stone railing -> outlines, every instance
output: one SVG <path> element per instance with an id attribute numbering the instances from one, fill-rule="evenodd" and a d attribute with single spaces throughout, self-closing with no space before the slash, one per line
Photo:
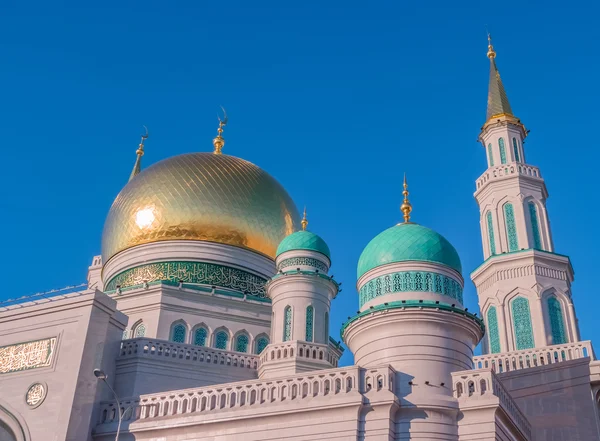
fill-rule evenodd
<path id="1" fill-rule="evenodd" d="M 458 399 L 460 404 L 470 400 L 475 402 L 494 396 L 498 398 L 500 406 L 510 417 L 515 425 L 529 441 L 532 435 L 532 431 L 531 426 L 527 418 L 519 408 L 510 394 L 502 384 L 500 379 L 494 373 L 491 369 L 481 369 L 470 371 L 464 371 L 452 374 L 453 382 L 453 389 L 454 397 Z"/>
<path id="2" fill-rule="evenodd" d="M 476 184 L 478 190 L 488 181 L 502 178 L 506 176 L 515 175 L 529 176 L 537 178 L 541 178 L 541 174 L 538 167 L 515 162 L 508 164 L 504 164 L 488 169 L 477 179 Z"/>
<path id="3" fill-rule="evenodd" d="M 224 365 L 243 368 L 258 369 L 259 356 L 255 355 L 228 351 L 193 345 L 175 343 L 161 340 L 142 338 L 135 338 L 137 339 L 122 340 L 119 359 L 144 357 L 156 359 L 175 360 L 192 363 L 196 363 Z"/>
<path id="4" fill-rule="evenodd" d="M 489 368 L 497 372 L 504 372 L 557 363 L 565 361 L 589 357 L 594 361 L 595 358 L 591 341 L 582 341 L 580 342 L 563 344 L 509 352 L 476 356 L 473 359 L 475 369 Z"/>
<path id="5" fill-rule="evenodd" d="M 337 368 L 305 373 L 305 374 L 262 381 L 254 380 L 160 393 L 143 395 L 138 399 L 123 400 L 121 409 L 132 409 L 124 413 L 123 421 L 144 420 L 172 415 L 187 414 L 198 414 L 231 409 L 254 408 L 261 409 L 265 406 L 287 402 L 295 402 L 322 397 L 331 397 L 355 392 L 362 393 L 373 390 L 394 391 L 394 371 L 387 366 L 379 368 L 366 369 L 354 366 L 346 368 Z M 118 420 L 116 405 L 112 402 L 101 403 L 99 424 L 111 424 Z"/>
<path id="6" fill-rule="evenodd" d="M 337 367 L 340 358 L 331 350 L 329 345 L 313 343 L 308 343 L 300 341 L 289 341 L 287 342 L 269 344 L 265 349 L 260 356 L 260 363 L 274 360 L 292 358 L 303 358 L 327 362 L 333 367 Z"/>

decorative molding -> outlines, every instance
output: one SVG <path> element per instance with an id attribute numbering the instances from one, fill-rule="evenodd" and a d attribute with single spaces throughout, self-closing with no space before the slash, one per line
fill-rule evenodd
<path id="1" fill-rule="evenodd" d="M 117 286 L 123 288 L 158 281 L 163 281 L 202 284 L 227 288 L 260 297 L 266 297 L 265 284 L 267 280 L 245 271 L 221 265 L 201 262 L 193 262 L 180 261 L 176 262 L 159 262 L 138 266 L 119 273 L 108 282 L 105 287 L 106 291 L 116 290 Z"/>
<path id="2" fill-rule="evenodd" d="M 42 404 L 46 397 L 48 389 L 45 383 L 36 382 L 30 386 L 25 395 L 25 401 L 28 406 L 33 409 L 38 407 Z"/>
<path id="3" fill-rule="evenodd" d="M 57 337 L 50 338 L 0 347 L 0 374 L 15 372 L 50 366 L 53 360 L 57 341 Z"/>
<path id="4" fill-rule="evenodd" d="M 370 300 L 383 295 L 399 292 L 428 292 L 446 295 L 457 300 L 461 303 L 463 302 L 462 287 L 458 282 L 447 276 L 433 272 L 419 271 L 405 271 L 385 275 L 375 278 L 364 284 L 359 291 L 359 306 L 361 307 Z"/>
<path id="5" fill-rule="evenodd" d="M 488 289 L 498 281 L 525 277 L 528 276 L 541 276 L 558 280 L 567 281 L 567 273 L 568 272 L 536 264 L 529 264 L 495 271 L 495 272 L 476 285 L 478 292 L 482 292 Z"/>
<path id="6" fill-rule="evenodd" d="M 286 267 L 292 267 L 308 266 L 316 268 L 326 273 L 328 269 L 326 265 L 318 259 L 306 257 L 292 257 L 294 258 L 283 259 L 279 264 L 277 268 L 279 270 Z"/>

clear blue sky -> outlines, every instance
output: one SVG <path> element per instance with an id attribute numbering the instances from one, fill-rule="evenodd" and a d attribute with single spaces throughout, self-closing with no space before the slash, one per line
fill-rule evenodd
<path id="1" fill-rule="evenodd" d="M 334 274 L 345 288 L 332 307 L 332 335 L 342 321 L 357 310 L 355 267 L 362 248 L 379 232 L 400 220 L 402 172 L 408 172 L 415 221 L 440 231 L 456 246 L 464 263 L 467 306 L 477 310 L 476 295 L 468 274 L 482 262 L 477 206 L 473 197 L 474 181 L 487 167 L 483 148 L 475 142 L 485 116 L 489 62 L 486 57 L 486 24 L 493 33 L 499 67 L 514 111 L 532 131 L 526 143 L 527 160 L 541 168 L 551 195 L 548 204 L 557 251 L 571 256 L 577 274 L 573 292 L 583 338 L 600 340 L 596 318 L 600 305 L 596 280 L 599 240 L 596 234 L 598 139 L 599 110 L 597 35 L 598 2 L 546 3 L 521 2 L 518 8 L 495 2 L 191 2 L 102 2 L 93 8 L 89 2 L 4 2 L 0 8 L 0 148 L 2 153 L 0 227 L 3 234 L 0 260 L 5 276 L 0 298 L 9 298 L 82 282 L 93 255 L 99 253 L 102 227 L 108 208 L 130 174 L 143 123 L 150 128 L 145 165 L 184 152 L 210 150 L 216 127 L 216 111 L 222 103 L 230 114 L 225 152 L 252 161 L 275 176 L 291 194 L 298 206 L 308 205 L 310 228 L 324 237 L 332 249 Z"/>

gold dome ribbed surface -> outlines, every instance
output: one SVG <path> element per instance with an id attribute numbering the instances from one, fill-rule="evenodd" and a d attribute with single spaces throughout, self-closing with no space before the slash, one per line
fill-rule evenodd
<path id="1" fill-rule="evenodd" d="M 163 160 L 143 171 L 128 183 L 119 194 L 111 207 L 104 228 L 102 240 L 102 252 L 104 263 L 122 250 L 141 244 L 169 240 L 195 240 L 215 242 L 246 248 L 275 259 L 277 245 L 285 237 L 298 229 L 300 221 L 296 206 L 283 187 L 270 175 L 253 164 L 237 157 L 202 152 L 181 155 Z"/>

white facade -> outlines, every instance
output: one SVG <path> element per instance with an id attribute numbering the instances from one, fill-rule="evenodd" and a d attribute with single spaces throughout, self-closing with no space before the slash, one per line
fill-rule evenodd
<path id="1" fill-rule="evenodd" d="M 320 237 L 308 232 L 274 256 L 263 253 L 272 248 L 272 235 L 296 223 L 283 190 L 262 174 L 262 182 L 273 186 L 286 204 L 282 219 L 264 219 L 253 198 L 252 216 L 262 225 L 247 225 L 238 220 L 212 224 L 206 240 L 196 225 L 162 225 L 154 242 L 148 225 L 178 216 L 145 206 L 137 242 L 114 241 L 115 255 L 94 257 L 88 273 L 88 287 L 82 291 L 33 297 L 24 302 L 0 304 L 0 441 L 106 441 L 114 439 L 160 441 L 207 440 L 387 440 L 600 440 L 600 362 L 596 362 L 591 342 L 581 341 L 571 294 L 573 271 L 568 257 L 555 253 L 546 206 L 547 190 L 539 169 L 525 162 L 525 127 L 512 113 L 495 65 L 495 53 L 490 45 L 491 74 L 488 119 L 480 135 L 489 166 L 476 183 L 475 197 L 479 205 L 484 261 L 471 275 L 477 289 L 483 320 L 468 312 L 462 300 L 464 280 L 450 244 L 430 230 L 411 224 L 407 188 L 403 208 L 406 222 L 391 232 L 398 241 L 385 242 L 381 262 L 366 267 L 357 281 L 361 309 L 342 326 L 343 340 L 354 356 L 354 366 L 337 366 L 344 349 L 330 337 L 329 315 L 340 286 L 329 274 L 330 252 Z M 404 234 L 416 231 L 438 240 L 436 251 L 409 249 L 412 254 L 400 255 Z M 230 193 L 212 205 L 213 213 L 243 213 L 245 200 L 236 200 L 235 210 L 217 204 L 235 204 Z M 258 170 L 235 158 L 213 160 L 201 154 L 193 161 L 243 167 L 256 174 Z M 95 368 L 107 374 L 107 385 L 93 374 Z M 228 191 L 237 186 L 230 174 L 225 173 Z M 473 350 L 481 340 L 484 355 L 474 357 Z M 215 147 L 224 145 L 221 126 Z M 203 207 L 185 206 L 185 217 L 196 209 Z M 132 174 L 133 183 L 147 175 Z M 247 199 L 256 197 L 245 188 Z M 118 404 L 109 385 L 120 399 Z"/>

